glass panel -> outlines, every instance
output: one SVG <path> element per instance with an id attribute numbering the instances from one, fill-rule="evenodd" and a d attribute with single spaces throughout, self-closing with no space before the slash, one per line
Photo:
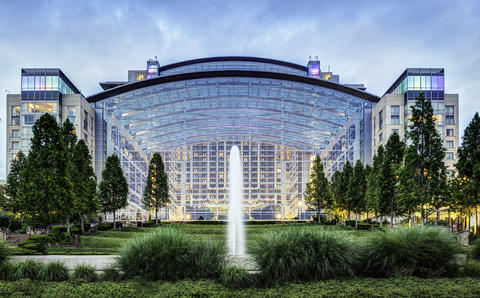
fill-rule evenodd
<path id="1" fill-rule="evenodd" d="M 413 90 L 414 86 L 413 81 L 413 76 L 408 76 L 408 90 Z"/>
<path id="2" fill-rule="evenodd" d="M 34 81 L 35 77 L 33 76 L 28 76 L 28 81 L 27 90 L 34 90 Z"/>
<path id="3" fill-rule="evenodd" d="M 438 76 L 437 79 L 437 90 L 444 90 L 444 77 L 442 76 Z"/>
<path id="4" fill-rule="evenodd" d="M 26 76 L 22 76 L 21 83 L 21 90 L 28 90 L 28 77 Z"/>

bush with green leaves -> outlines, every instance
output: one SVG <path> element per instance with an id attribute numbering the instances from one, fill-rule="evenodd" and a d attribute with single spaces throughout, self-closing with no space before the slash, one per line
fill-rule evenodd
<path id="1" fill-rule="evenodd" d="M 480 261 L 480 239 L 473 241 L 471 245 L 470 244 L 470 249 L 469 254 L 472 259 Z"/>
<path id="2" fill-rule="evenodd" d="M 103 281 L 117 281 L 121 280 L 121 276 L 119 271 L 116 265 L 114 264 L 112 264 L 105 267 L 102 274 L 101 273 L 100 279 Z"/>
<path id="3" fill-rule="evenodd" d="M 463 273 L 462 275 L 466 277 L 476 277 L 476 278 L 480 277 L 480 262 L 471 260 L 464 265 L 463 269 Z"/>
<path id="4" fill-rule="evenodd" d="M 95 270 L 92 266 L 84 264 L 78 264 L 80 265 L 76 265 L 71 276 L 73 280 L 79 281 L 94 282 L 98 280 L 98 276 Z"/>
<path id="5" fill-rule="evenodd" d="M 249 272 L 245 268 L 233 265 L 227 265 L 223 270 L 220 276 L 220 282 L 226 287 L 234 289 L 241 289 L 253 286 L 254 284 L 254 280 Z"/>
<path id="6" fill-rule="evenodd" d="M 118 266 L 124 273 L 126 278 L 140 277 L 149 280 L 176 280 L 186 278 L 194 278 L 217 277 L 221 272 L 225 258 L 225 249 L 223 243 L 204 240 L 195 240 L 181 232 L 173 229 L 163 229 L 152 232 L 141 238 L 135 239 L 129 242 L 121 249 L 118 261 Z"/>
<path id="7" fill-rule="evenodd" d="M 353 275 L 356 267 L 359 262 L 359 247 L 345 234 L 340 232 L 336 232 L 320 229 L 290 229 L 285 231 L 274 233 L 268 233 L 258 238 L 249 249 L 249 253 L 251 254 L 259 268 L 261 273 L 261 277 L 266 282 L 280 282 L 287 281 L 327 279 Z"/>
<path id="8" fill-rule="evenodd" d="M 0 264 L 6 262 L 9 256 L 9 249 L 7 243 L 4 241 L 0 241 Z"/>
<path id="9" fill-rule="evenodd" d="M 38 262 L 31 259 L 26 260 L 15 264 L 14 278 L 17 280 L 21 279 L 25 279 L 27 278 L 33 280 L 39 280 L 40 278 L 40 273 L 43 269 L 44 265 Z"/>
<path id="10" fill-rule="evenodd" d="M 18 246 L 22 248 L 36 251 L 38 253 L 45 254 L 48 242 L 48 238 L 49 239 L 47 235 L 35 235 L 33 236 L 32 236 L 28 239 L 19 243 Z"/>
<path id="11" fill-rule="evenodd" d="M 364 252 L 364 258 L 365 264 L 361 267 L 365 268 L 365 274 L 373 276 L 379 276 L 386 277 L 411 275 L 425 277 L 432 277 L 454 275 L 457 273 L 458 266 L 454 263 L 454 255 L 459 252 L 459 245 L 452 235 L 443 230 L 433 227 L 414 227 L 410 228 L 403 228 L 392 230 L 385 232 L 377 232 L 367 239 Z"/>
<path id="12" fill-rule="evenodd" d="M 64 263 L 57 261 L 53 261 L 55 262 L 46 263 L 48 264 L 44 265 L 40 272 L 40 279 L 46 281 L 66 281 L 70 278 L 69 277 L 68 269 Z"/>
<path id="13" fill-rule="evenodd" d="M 15 274 L 16 266 L 13 264 L 9 262 L 2 262 L 4 263 L 0 263 L 0 280 L 9 281 L 15 280 Z"/>

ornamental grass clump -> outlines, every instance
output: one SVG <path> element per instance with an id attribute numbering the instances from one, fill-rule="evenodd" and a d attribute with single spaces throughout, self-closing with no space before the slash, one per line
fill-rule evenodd
<path id="1" fill-rule="evenodd" d="M 471 258 L 475 260 L 480 261 L 480 239 L 476 239 L 471 245 L 470 253 L 469 253 Z"/>
<path id="2" fill-rule="evenodd" d="M 69 277 L 68 269 L 64 263 L 58 261 L 54 261 L 44 265 L 39 273 L 40 277 L 41 280 L 46 281 L 66 281 L 70 278 Z"/>
<path id="3" fill-rule="evenodd" d="M 207 278 L 216 277 L 220 274 L 223 267 L 225 256 L 225 249 L 221 243 L 217 242 L 202 240 L 195 240 L 181 232 L 171 229 L 162 229 L 151 233 L 142 238 L 135 239 L 125 245 L 121 250 L 117 263 L 120 270 L 124 272 L 126 278 L 140 277 L 149 280 L 176 280 L 186 278 Z"/>
<path id="4" fill-rule="evenodd" d="M 92 266 L 83 264 L 78 264 L 80 265 L 76 265 L 73 271 L 72 275 L 72 279 L 78 281 L 94 282 L 98 280 L 98 276 L 95 270 Z"/>
<path id="5" fill-rule="evenodd" d="M 9 256 L 9 250 L 6 242 L 4 241 L 0 241 L 0 264 L 6 262 Z"/>
<path id="6" fill-rule="evenodd" d="M 32 280 L 36 280 L 40 279 L 40 273 L 44 266 L 44 265 L 31 259 L 27 259 L 27 260 L 15 264 L 14 278 L 17 280 L 21 279 L 25 279 L 27 278 Z"/>
<path id="7" fill-rule="evenodd" d="M 328 231 L 321 229 L 313 230 L 299 229 L 290 229 L 290 230 L 274 233 L 269 233 L 260 237 L 257 241 L 254 242 L 249 251 L 258 266 L 261 273 L 260 278 L 267 282 L 277 282 L 303 280 L 312 280 L 327 279 L 353 275 L 356 267 L 359 261 L 359 250 L 357 245 L 352 241 L 350 237 L 343 233 Z"/>
<path id="8" fill-rule="evenodd" d="M 247 270 L 242 267 L 231 265 L 227 265 L 223 270 L 220 276 L 220 282 L 226 287 L 234 289 L 241 289 L 253 286 L 254 284 L 254 280 Z"/>
<path id="9" fill-rule="evenodd" d="M 15 273 L 16 267 L 14 264 L 7 262 L 3 262 L 5 263 L 0 263 L 0 280 L 8 281 L 12 281 L 15 280 Z"/>
<path id="10" fill-rule="evenodd" d="M 121 280 L 121 276 L 120 273 L 115 264 L 111 264 L 104 268 L 102 275 L 101 273 L 100 279 L 103 281 L 117 281 Z"/>
<path id="11" fill-rule="evenodd" d="M 454 255 L 459 252 L 459 245 L 452 235 L 444 231 L 434 227 L 415 227 L 411 228 L 403 228 L 392 230 L 385 232 L 378 232 L 369 237 L 365 246 L 364 254 L 364 273 L 371 276 L 380 276 L 385 277 L 410 275 L 424 277 L 450 276 L 456 274 L 458 267 L 454 261 Z"/>

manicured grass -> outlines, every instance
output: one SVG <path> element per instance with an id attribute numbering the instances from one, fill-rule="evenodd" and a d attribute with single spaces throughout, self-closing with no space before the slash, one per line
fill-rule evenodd
<path id="1" fill-rule="evenodd" d="M 47 254 L 118 254 L 122 246 L 129 240 L 142 237 L 149 233 L 159 229 L 171 228 L 192 236 L 192 239 L 207 239 L 226 242 L 226 225 L 211 225 L 189 224 L 165 224 L 161 227 L 141 228 L 129 228 L 125 231 L 98 231 L 91 235 L 81 235 L 81 247 L 51 247 L 47 249 Z M 261 235 L 266 232 L 274 232 L 289 229 L 318 228 L 318 225 L 298 223 L 291 223 L 287 224 L 246 225 L 247 245 L 249 245 Z M 324 229 L 333 230 L 346 230 L 349 234 L 355 238 L 361 238 L 369 234 L 369 231 L 359 231 L 348 228 L 336 226 L 323 226 Z"/>
<path id="2" fill-rule="evenodd" d="M 179 297 L 287 297 L 420 297 L 480 297 L 480 280 L 469 278 L 441 279 L 425 279 L 409 277 L 407 278 L 381 279 L 368 278 L 364 279 L 330 280 L 302 283 L 290 283 L 270 288 L 249 288 L 238 290 L 227 288 L 221 284 L 210 280 L 200 280 L 196 281 L 186 280 L 178 282 L 148 282 L 140 281 L 83 283 L 77 282 L 46 282 L 23 280 L 12 282 L 6 282 L 0 281 L 0 296 L 9 296 L 22 297 L 26 296 L 43 297 Z"/>

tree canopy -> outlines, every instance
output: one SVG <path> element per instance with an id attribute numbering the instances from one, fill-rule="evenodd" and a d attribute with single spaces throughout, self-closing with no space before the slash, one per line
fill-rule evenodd
<path id="1" fill-rule="evenodd" d="M 314 160 L 310 175 L 310 180 L 307 184 L 304 196 L 306 201 L 307 205 L 314 207 L 317 211 L 317 220 L 320 221 L 320 214 L 321 210 L 332 206 L 333 200 L 330 190 L 330 185 L 328 180 L 325 175 L 322 162 L 320 156 L 316 156 Z"/>
<path id="2" fill-rule="evenodd" d="M 170 202 L 169 193 L 168 182 L 168 178 L 165 169 L 162 157 L 159 153 L 154 153 L 150 161 L 146 183 L 143 195 L 143 203 L 146 207 L 155 211 L 155 220 L 158 224 L 158 210 L 166 206 Z"/>

